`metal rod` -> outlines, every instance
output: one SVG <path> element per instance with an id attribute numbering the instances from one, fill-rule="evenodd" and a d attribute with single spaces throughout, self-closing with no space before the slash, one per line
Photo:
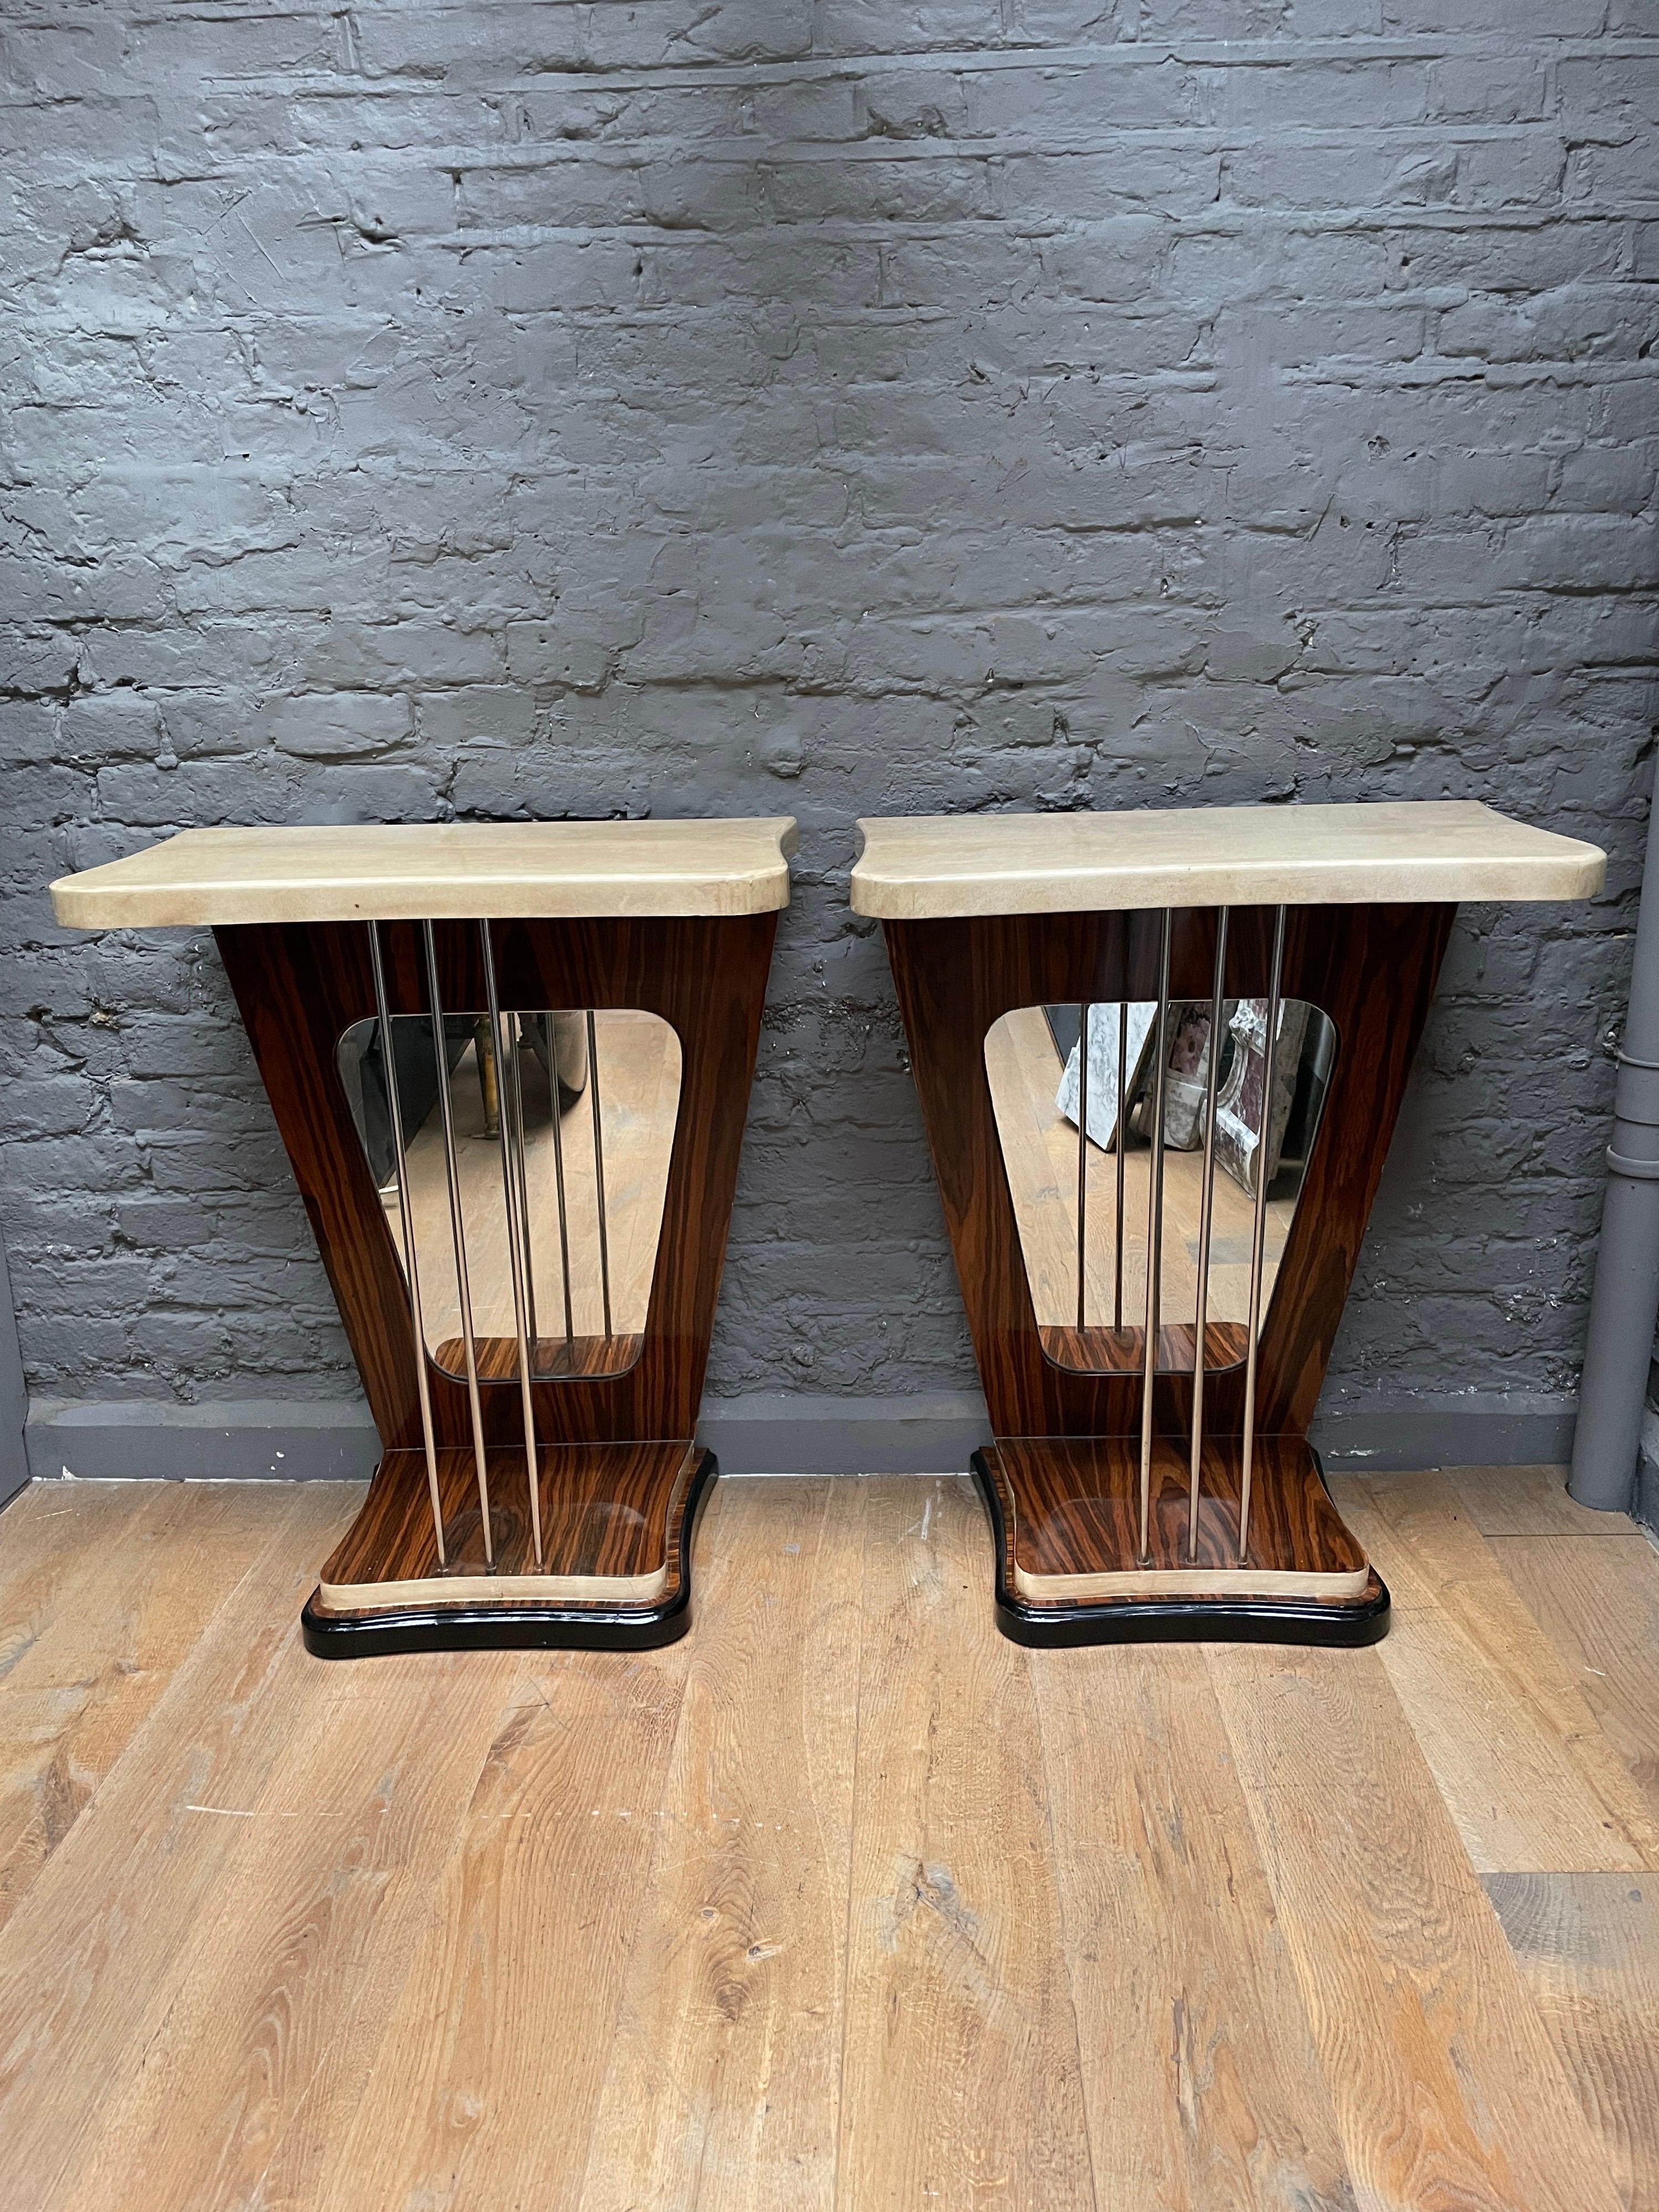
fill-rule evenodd
<path id="1" fill-rule="evenodd" d="M 1086 1275 L 1086 1238 L 1088 1079 L 1090 1005 L 1086 1000 L 1079 1007 L 1077 1191 L 1077 1284 L 1076 1326 L 1079 1334 L 1085 1328 Z"/>
<path id="2" fill-rule="evenodd" d="M 447 1565 L 435 1440 L 427 1363 L 427 1348 L 419 1283 L 412 1200 L 410 1189 L 394 1037 L 389 1009 L 378 921 L 369 921 L 368 927 L 376 1006 L 397 1168 L 399 1208 L 405 1271 L 413 1330 L 418 1396 L 437 1558 L 441 1569 Z"/>
<path id="3" fill-rule="evenodd" d="M 594 1149 L 597 1211 L 605 1334 L 608 1342 L 613 1335 L 602 1122 L 595 1015 L 590 1007 L 586 1013 L 588 1075 Z"/>
<path id="4" fill-rule="evenodd" d="M 1169 987 L 1173 914 L 1168 908 L 1163 911 L 1155 1048 L 1152 1064 L 1152 1119 L 1149 1182 L 1146 1288 L 1139 1497 L 1139 1554 L 1143 1565 L 1150 1559 L 1151 1482 L 1153 1447 L 1154 1401 L 1160 1321 L 1164 1162 L 1164 1101 L 1169 1006 Z"/>
<path id="5" fill-rule="evenodd" d="M 477 1351 L 470 1293 L 447 1048 L 432 922 L 422 921 L 446 1165 L 446 1170 L 475 1457 L 486 1565 L 494 1566 L 494 1547 L 489 1504 L 486 1455 L 477 1366 Z"/>
<path id="6" fill-rule="evenodd" d="M 1118 1008 L 1119 1027 L 1116 1082 L 1115 1165 L 1115 1229 L 1114 1306 L 1114 1330 L 1121 1332 L 1123 1323 L 1124 1245 L 1126 1218 L 1126 1175 L 1125 1127 L 1127 1074 L 1125 1066 L 1128 1027 L 1128 1004 L 1127 995 L 1120 1000 Z M 1122 988 L 1127 992 L 1127 967 Z"/>
<path id="7" fill-rule="evenodd" d="M 518 1358 L 530 1511 L 535 1562 L 539 1568 L 544 1561 L 539 1496 L 539 1463 L 533 1407 L 531 1339 L 523 1279 L 523 1242 L 517 1206 L 520 1177 L 515 1170 L 514 1151 L 522 1170 L 523 1133 L 521 1126 L 513 1123 L 507 1102 L 508 1086 L 500 1079 L 509 1042 L 500 1007 L 490 927 L 487 917 L 479 921 L 489 1023 L 496 1064 L 497 1127 Z"/>
<path id="8" fill-rule="evenodd" d="M 1247 1561 L 1254 1458 L 1257 1364 L 1264 1266 L 1267 1188 L 1286 910 L 1282 904 L 1276 910 L 1265 1043 L 1261 1113 L 1256 1153 L 1256 1189 L 1251 1255 L 1241 1474 L 1238 1564 L 1242 1567 Z"/>
<path id="9" fill-rule="evenodd" d="M 517 1137 L 514 1155 L 517 1182 L 527 1321 L 533 1365 L 540 1346 L 534 1276 L 534 1257 L 526 1166 L 526 1126 L 522 1093 L 520 1050 L 515 1047 L 509 1054 L 511 1084 L 502 1085 L 504 1092 L 510 1088 Z"/>
<path id="10" fill-rule="evenodd" d="M 549 1035 L 549 1071 L 563 1298 L 564 1328 L 568 1367 L 574 1372 L 574 1335 L 567 1199 L 562 1134 L 562 1102 L 557 1065 L 556 1031 L 550 1024 Z"/>
<path id="11" fill-rule="evenodd" d="M 1221 1047 L 1229 909 L 1224 906 L 1218 911 L 1209 1036 L 1197 1280 L 1188 1514 L 1188 1559 L 1196 1562 L 1205 1388 L 1208 1292 L 1215 1170 L 1214 1139 Z"/>

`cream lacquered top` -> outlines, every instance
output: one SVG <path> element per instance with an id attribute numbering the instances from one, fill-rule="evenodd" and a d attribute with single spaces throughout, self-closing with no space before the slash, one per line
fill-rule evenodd
<path id="1" fill-rule="evenodd" d="M 50 888 L 58 922 L 83 928 L 367 920 L 743 915 L 786 908 L 797 828 L 792 817 L 749 819 L 201 829 L 185 831 L 143 853 L 56 881 Z"/>
<path id="2" fill-rule="evenodd" d="M 852 906 L 860 914 L 895 920 L 999 915 L 1234 905 L 1557 900 L 1589 896 L 1602 885 L 1606 855 L 1596 847 L 1515 822 L 1476 801 L 1417 801 L 990 816 L 888 817 L 860 822 L 863 848 L 851 874 Z"/>

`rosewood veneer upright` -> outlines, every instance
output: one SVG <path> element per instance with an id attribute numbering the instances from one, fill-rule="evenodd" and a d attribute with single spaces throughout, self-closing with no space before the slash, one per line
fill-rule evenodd
<path id="1" fill-rule="evenodd" d="M 994 1435 L 972 1463 L 995 1532 L 998 1619 L 1019 1640 L 1057 1644 L 1179 1635 L 1362 1644 L 1384 1632 L 1389 1595 L 1331 1502 L 1307 1435 L 1457 902 L 1581 899 L 1600 888 L 1605 861 L 1597 848 L 1518 824 L 1476 803 L 1423 803 L 866 821 L 851 886 L 854 908 L 882 921 Z M 1188 1090 L 1205 1134 L 1202 1167 L 1170 1153 L 1165 1127 L 1182 1007 L 1206 1055 Z M 1216 1175 L 1219 1069 L 1227 1037 L 1230 1062 L 1246 1080 L 1233 1121 L 1244 1188 Z M 1275 1097 L 1309 1129 L 1297 1193 L 1279 1196 Z M 1143 1031 L 1144 1137 L 1136 1144 L 1133 1087 L 1087 1099 L 1094 1055 L 1121 1086 Z M 1183 1272 L 1195 1310 L 1170 1315 L 1170 1285 Z M 1291 1033 L 1310 1041 L 1295 1070 L 1276 1060 Z M 1186 1221 L 1172 1218 L 1177 1180 L 1191 1201 Z M 1231 1269 L 1233 1311 L 1217 1288 Z"/>
<path id="2" fill-rule="evenodd" d="M 368 1497 L 304 1611 L 306 1639 L 321 1655 L 492 1644 L 644 1646 L 672 1640 L 690 1625 L 690 1534 L 715 1462 L 694 1439 L 777 911 L 787 903 L 791 819 L 738 821 L 203 830 L 52 885 L 58 919 L 81 928 L 212 926 L 345 1326 L 383 1449 Z"/>

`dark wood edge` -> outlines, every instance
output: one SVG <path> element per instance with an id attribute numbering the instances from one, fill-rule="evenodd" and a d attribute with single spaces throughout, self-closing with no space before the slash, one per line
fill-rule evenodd
<path id="1" fill-rule="evenodd" d="M 970 1470 L 991 1522 L 995 1559 L 994 1590 L 997 1626 L 1009 1639 L 1031 1648 L 1063 1648 L 1121 1642 L 1196 1641 L 1268 1643 L 1355 1649 L 1376 1643 L 1387 1633 L 1391 1604 L 1389 1590 L 1373 1567 L 1365 1593 L 1350 1603 L 1242 1597 L 1171 1600 L 1138 1598 L 1096 1602 L 1028 1604 L 1012 1588 L 1005 1519 L 998 1487 L 981 1451 L 971 1454 Z M 1329 1488 L 1319 1455 L 1313 1452 L 1314 1463 L 1328 1497 Z"/>
<path id="2" fill-rule="evenodd" d="M 333 1660 L 418 1651 L 489 1649 L 649 1650 L 666 1645 L 686 1635 L 691 1625 L 691 1557 L 696 1530 L 718 1469 L 717 1457 L 705 1448 L 690 1482 L 680 1521 L 678 1588 L 672 1597 L 656 1606 L 575 1605 L 409 1608 L 398 1613 L 326 1613 L 317 1609 L 315 1592 L 301 1613 L 301 1633 L 306 1648 L 315 1657 Z"/>

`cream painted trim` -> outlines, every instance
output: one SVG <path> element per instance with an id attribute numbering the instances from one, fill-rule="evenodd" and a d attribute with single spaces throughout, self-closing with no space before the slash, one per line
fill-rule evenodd
<path id="1" fill-rule="evenodd" d="M 546 1605 L 562 1603 L 627 1605 L 649 1603 L 659 1597 L 668 1584 L 670 1563 L 666 1555 L 661 1566 L 652 1573 L 632 1577 L 530 1575 L 435 1576 L 406 1581 L 351 1585 L 319 1584 L 315 1609 L 321 1613 L 353 1614 L 383 1610 L 426 1609 L 441 1610 L 474 1606 Z"/>
<path id="2" fill-rule="evenodd" d="M 1240 1597 L 1335 1599 L 1362 1594 L 1371 1572 L 1369 1564 L 1345 1573 L 1324 1575 L 1253 1569 L 1195 1568 L 1182 1570 L 1134 1570 L 1106 1573 L 1050 1576 L 1032 1575 L 1013 1563 L 1012 1579 L 1020 1595 L 1034 1601 L 1094 1601 L 1126 1598 L 1200 1599 Z"/>

